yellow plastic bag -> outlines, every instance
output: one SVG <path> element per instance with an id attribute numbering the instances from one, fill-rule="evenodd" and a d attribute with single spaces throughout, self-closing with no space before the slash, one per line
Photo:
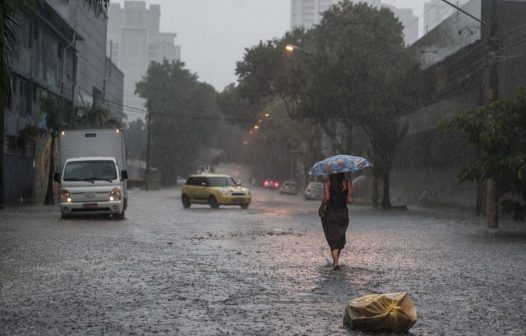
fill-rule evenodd
<path id="1" fill-rule="evenodd" d="M 416 322 L 417 317 L 415 304 L 407 292 L 400 293 L 380 294 L 374 294 L 361 297 L 350 300 L 346 307 L 344 317 L 344 324 L 348 324 L 352 328 L 370 331 L 407 332 Z"/>

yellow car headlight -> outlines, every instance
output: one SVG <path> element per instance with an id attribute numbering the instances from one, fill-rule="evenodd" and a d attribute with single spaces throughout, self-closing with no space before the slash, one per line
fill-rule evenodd
<path id="1" fill-rule="evenodd" d="M 121 190 L 119 187 L 114 187 L 111 191 L 109 195 L 109 200 L 112 201 L 119 201 L 122 199 L 122 195 Z"/>
<path id="2" fill-rule="evenodd" d="M 72 202 L 71 196 L 70 192 L 66 189 L 61 189 L 60 192 L 60 198 L 62 203 L 68 203 Z"/>

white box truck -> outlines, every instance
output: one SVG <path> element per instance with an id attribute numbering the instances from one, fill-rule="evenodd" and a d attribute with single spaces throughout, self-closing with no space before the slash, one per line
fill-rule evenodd
<path id="1" fill-rule="evenodd" d="M 60 185 L 60 207 L 62 218 L 77 215 L 106 214 L 119 219 L 124 219 L 128 201 L 127 189 L 126 152 L 126 146 L 124 132 L 120 129 L 98 129 L 96 130 L 67 130 L 61 131 L 59 136 L 60 158 L 60 173 L 55 173 L 55 179 Z"/>

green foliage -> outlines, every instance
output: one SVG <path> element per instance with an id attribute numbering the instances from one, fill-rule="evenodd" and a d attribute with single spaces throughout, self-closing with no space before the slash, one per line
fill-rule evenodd
<path id="1" fill-rule="evenodd" d="M 195 161 L 200 152 L 212 145 L 223 118 L 217 105 L 217 93 L 212 86 L 198 81 L 197 76 L 185 68 L 184 63 L 165 60 L 161 63 L 152 62 L 146 75 L 136 86 L 136 91 L 139 95 L 147 100 L 148 118 L 151 118 L 150 157 L 152 167 L 160 168 L 164 183 L 173 183 L 177 175 L 184 176 L 195 170 L 193 169 L 200 164 Z"/>
<path id="2" fill-rule="evenodd" d="M 147 131 L 145 123 L 141 119 L 137 119 L 137 120 L 130 122 L 126 131 L 126 136 L 128 151 L 128 157 L 132 159 L 146 159 L 146 151 Z"/>
<path id="3" fill-rule="evenodd" d="M 479 159 L 464 165 L 459 172 L 459 178 L 461 182 L 468 181 L 476 181 L 480 182 L 490 178 L 495 179 L 499 196 L 509 195 L 510 199 L 503 200 L 501 204 L 505 212 L 513 213 L 516 219 L 524 219 L 526 211 L 526 91 L 522 88 L 513 99 L 502 101 L 497 101 L 486 106 L 463 112 L 452 119 L 441 123 L 440 127 L 446 130 L 461 132 L 466 145 L 475 147 L 482 155 Z M 517 200 L 518 196 L 522 201 Z"/>
<path id="4" fill-rule="evenodd" d="M 74 107 L 65 103 L 65 101 L 56 96 L 50 95 L 40 98 L 40 113 L 42 118 L 44 118 L 46 126 L 44 130 L 54 136 L 62 129 L 75 129 L 98 128 L 117 128 L 122 127 L 121 121 L 111 116 L 110 110 L 98 104 L 93 104 L 88 107 Z"/>
<path id="5" fill-rule="evenodd" d="M 306 121 L 300 122 L 291 118 L 287 113 L 283 101 L 277 98 L 265 105 L 264 110 L 269 116 L 262 115 L 257 123 L 259 129 L 253 129 L 250 134 L 246 137 L 245 144 L 240 152 L 242 163 L 250 167 L 253 176 L 260 179 L 269 178 L 289 179 L 290 178 L 298 180 L 302 178 L 297 171 L 297 164 L 304 162 L 303 158 L 307 157 L 311 157 L 313 153 L 319 154 L 314 148 L 308 145 L 313 127 Z"/>
<path id="6" fill-rule="evenodd" d="M 239 77 L 239 88 L 241 96 L 253 104 L 270 96 L 281 98 L 289 117 L 297 121 L 307 120 L 323 130 L 330 139 L 336 152 L 352 153 L 351 131 L 355 127 L 362 127 L 370 141 L 372 158 L 379 176 L 384 180 L 383 207 L 390 207 L 389 192 L 389 176 L 396 149 L 408 129 L 399 119 L 414 108 L 416 90 L 419 86 L 419 66 L 404 46 L 403 37 L 403 26 L 390 10 L 370 6 L 364 3 L 355 4 L 346 0 L 326 11 L 320 24 L 311 30 L 293 30 L 280 39 L 275 39 L 246 50 L 243 60 L 237 63 L 236 73 Z M 293 52 L 285 53 L 285 46 L 290 43 L 297 46 Z"/>
<path id="7" fill-rule="evenodd" d="M 218 94 L 218 105 L 226 119 L 231 123 L 245 128 L 246 129 L 250 128 L 258 119 L 258 115 L 260 110 L 257 106 L 251 105 L 249 99 L 245 98 L 241 92 L 240 87 L 232 83 L 225 88 L 222 92 Z"/>

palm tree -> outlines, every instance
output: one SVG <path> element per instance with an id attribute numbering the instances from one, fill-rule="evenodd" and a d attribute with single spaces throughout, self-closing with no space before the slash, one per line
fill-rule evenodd
<path id="1" fill-rule="evenodd" d="M 18 24 L 18 19 L 21 14 L 30 12 L 38 9 L 39 4 L 39 0 L 1 0 L 0 3 L 0 210 L 3 206 L 4 202 L 3 168 L 4 164 L 3 160 L 4 154 L 4 112 L 11 104 L 11 85 L 12 65 L 11 60 L 14 55 L 14 52 L 17 41 L 16 40 L 15 29 Z M 107 10 L 109 0 L 83 0 L 86 4 L 95 10 L 98 15 Z"/>

